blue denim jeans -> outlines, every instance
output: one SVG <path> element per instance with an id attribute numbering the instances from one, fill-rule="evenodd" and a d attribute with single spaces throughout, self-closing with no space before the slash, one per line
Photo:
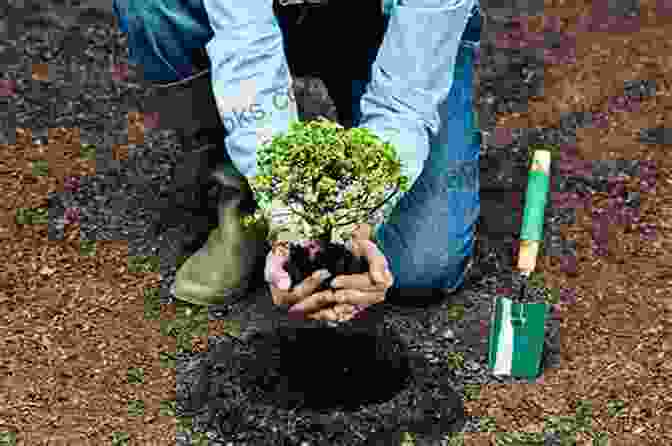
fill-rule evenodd
<path id="1" fill-rule="evenodd" d="M 448 290 L 459 288 L 464 281 L 466 267 L 474 249 L 474 234 L 476 222 L 480 213 L 479 178 L 480 135 L 474 119 L 472 78 L 474 54 L 480 42 L 481 13 L 476 7 L 462 36 L 456 62 L 452 87 L 439 109 L 440 121 L 438 133 L 431 136 L 429 157 L 420 175 L 409 192 L 404 195 L 385 224 L 379 228 L 376 238 L 380 247 L 390 262 L 391 271 L 395 277 L 394 289 L 415 290 L 423 292 L 439 289 Z M 142 67 L 145 79 L 151 81 L 175 81 L 191 74 L 191 55 L 193 50 L 204 47 L 214 36 L 202 0 L 114 0 L 113 5 L 120 26 L 129 36 L 129 62 Z M 354 125 L 364 118 L 359 107 L 367 86 L 353 79 L 352 98 Z M 377 48 L 371 48 L 369 64 L 373 64 Z M 278 21 L 281 28 L 292 25 Z"/>

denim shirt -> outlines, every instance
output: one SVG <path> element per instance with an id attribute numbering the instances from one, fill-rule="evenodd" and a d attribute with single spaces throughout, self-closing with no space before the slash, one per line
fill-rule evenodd
<path id="1" fill-rule="evenodd" d="M 253 190 L 260 150 L 278 133 L 285 133 L 292 122 L 298 120 L 296 104 L 292 99 L 291 77 L 283 49 L 282 35 L 271 7 L 272 0 L 254 0 L 232 7 L 219 0 L 202 0 L 215 36 L 206 46 L 211 61 L 214 93 L 222 120 L 227 131 L 225 143 L 232 161 L 240 173 L 249 180 Z M 381 128 L 391 126 L 402 138 L 396 145 L 403 165 L 402 172 L 410 179 L 409 188 L 416 181 L 429 154 L 428 133 L 437 133 L 440 122 L 436 104 L 446 97 L 451 87 L 457 52 L 461 42 L 476 42 L 474 19 L 479 11 L 478 0 L 445 0 L 454 10 L 444 20 L 430 17 L 424 8 L 426 22 L 437 29 L 412 29 L 416 26 L 412 15 L 421 8 L 409 8 L 404 18 L 400 17 L 396 24 L 402 36 L 390 35 L 389 27 L 385 39 L 402 49 L 408 40 L 414 42 L 423 38 L 431 40 L 434 34 L 440 34 L 433 44 L 450 57 L 438 61 L 429 44 L 427 49 L 421 45 L 410 55 L 392 56 L 390 61 L 381 60 L 381 52 L 373 67 L 397 64 L 396 71 L 413 70 L 403 82 L 382 81 L 370 83 L 362 100 L 363 118 L 373 122 L 378 119 Z M 262 213 L 270 218 L 272 227 L 293 226 L 290 239 L 306 238 L 307 227 L 270 197 L 256 193 L 256 198 Z M 370 223 L 378 226 L 387 217 L 404 194 L 397 194 Z M 383 0 L 383 8 L 393 22 L 396 7 L 400 7 L 399 0 Z M 342 241 L 352 229 L 348 226 L 335 234 L 334 241 Z M 435 78 L 425 79 L 424 65 Z M 378 78 L 382 79 L 387 73 L 378 68 Z M 384 132 L 373 132 L 383 139 L 388 139 Z M 435 8 L 440 12 L 447 8 Z M 451 28 L 450 20 L 456 21 Z M 268 8 L 262 13 L 259 8 Z"/>

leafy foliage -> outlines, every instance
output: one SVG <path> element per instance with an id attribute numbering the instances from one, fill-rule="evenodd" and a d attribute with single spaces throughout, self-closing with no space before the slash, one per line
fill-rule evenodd
<path id="1" fill-rule="evenodd" d="M 390 144 L 381 140 L 367 129 L 357 128 L 346 130 L 341 126 L 324 118 L 315 121 L 292 123 L 288 133 L 274 137 L 258 154 L 258 174 L 250 183 L 260 203 L 260 208 L 255 215 L 246 218 L 244 222 L 247 226 L 265 218 L 270 221 L 270 215 L 263 215 L 264 209 L 269 210 L 273 202 L 279 202 L 293 212 L 292 231 L 308 239 L 331 239 L 333 229 L 353 223 L 364 221 L 383 204 L 400 190 L 405 192 L 409 189 L 408 178 L 401 173 L 402 163 L 397 159 L 395 150 Z M 391 185 L 396 185 L 396 190 L 385 199 Z M 271 234 L 272 239 L 278 234 Z"/>

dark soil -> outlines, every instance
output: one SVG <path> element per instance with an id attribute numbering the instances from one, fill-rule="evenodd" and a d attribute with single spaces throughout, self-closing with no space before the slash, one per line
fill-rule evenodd
<path id="1" fill-rule="evenodd" d="M 332 274 L 331 278 L 324 281 L 317 290 L 323 291 L 331 288 L 329 284 L 331 279 L 339 275 L 364 273 L 369 271 L 367 258 L 359 258 L 354 256 L 343 244 L 329 243 L 326 247 L 322 247 L 313 260 L 311 260 L 308 248 L 298 245 L 291 244 L 290 249 L 290 258 L 284 268 L 289 274 L 292 282 L 292 288 L 303 281 L 313 273 L 321 269 L 326 269 Z"/>

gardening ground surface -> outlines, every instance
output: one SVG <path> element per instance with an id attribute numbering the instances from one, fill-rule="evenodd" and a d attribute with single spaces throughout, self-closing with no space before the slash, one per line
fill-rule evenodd
<path id="1" fill-rule="evenodd" d="M 204 310 L 171 301 L 167 292 L 193 233 L 208 232 L 208 210 L 187 209 L 190 197 L 176 192 L 193 181 L 193 158 L 181 148 L 174 132 L 143 125 L 136 73 L 113 75 L 112 65 L 126 62 L 127 43 L 104 8 L 47 8 L 48 2 L 21 2 L 36 14 L 10 6 L 1 16 L 10 18 L 1 42 L 4 138 L 1 142 L 0 273 L 0 444 L 136 445 L 199 444 L 235 445 L 494 444 L 660 445 L 672 442 L 671 352 L 672 278 L 672 161 L 669 155 L 672 111 L 671 16 L 662 3 L 641 0 L 635 29 L 625 29 L 625 11 L 610 11 L 610 22 L 598 5 L 546 6 L 545 11 L 495 10 L 484 3 L 487 17 L 477 78 L 477 108 L 483 139 L 481 158 L 482 217 L 475 275 L 458 294 L 420 306 L 418 300 L 390 301 L 369 310 L 364 320 L 334 329 L 317 326 L 306 335 L 274 307 L 263 285 L 243 302 Z M 561 155 L 553 163 L 551 200 L 546 213 L 544 250 L 538 266 L 539 276 L 562 300 L 548 326 L 543 373 L 538 380 L 498 379 L 487 374 L 487 325 L 494 297 L 509 288 L 526 182 L 528 145 L 540 142 L 559 145 Z M 544 18 L 561 17 L 559 33 L 545 33 L 548 51 L 509 48 L 498 38 L 511 17 L 527 16 L 528 33 L 513 29 L 525 41 L 541 35 Z M 297 80 L 296 93 L 303 119 L 337 116 L 321 81 L 304 77 Z M 458 428 L 464 436 L 441 440 L 426 427 Z M 552 61 L 567 45 L 575 47 L 575 61 Z M 65 71 L 67 56 L 81 76 L 79 87 Z M 613 184 L 615 176 L 623 176 L 623 187 Z"/>

